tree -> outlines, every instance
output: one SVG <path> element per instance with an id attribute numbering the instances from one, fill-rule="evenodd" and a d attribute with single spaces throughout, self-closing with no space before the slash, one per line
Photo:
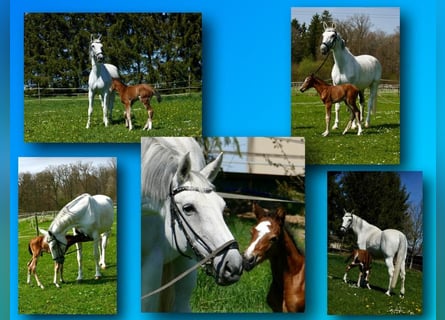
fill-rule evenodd
<path id="1" fill-rule="evenodd" d="M 401 183 L 400 176 L 395 172 L 336 172 L 334 173 L 329 173 L 328 184 L 328 216 L 329 224 L 333 232 L 339 233 L 339 229 L 341 224 L 341 217 L 345 214 L 343 210 L 352 211 L 370 223 L 375 225 L 381 229 L 386 229 L 391 228 L 403 230 L 406 222 L 409 218 L 408 210 L 409 206 L 408 201 L 409 196 L 405 188 Z"/>

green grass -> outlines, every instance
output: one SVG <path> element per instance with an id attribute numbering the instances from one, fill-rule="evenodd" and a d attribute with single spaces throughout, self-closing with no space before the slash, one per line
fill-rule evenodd
<path id="1" fill-rule="evenodd" d="M 249 272 L 244 272 L 240 280 L 236 283 L 229 286 L 219 286 L 215 283 L 214 279 L 206 275 L 204 271 L 200 270 L 198 274 L 198 282 L 191 299 L 191 307 L 193 312 L 206 312 L 210 313 L 217 312 L 226 312 L 230 313 L 239 312 L 270 312 L 272 311 L 266 302 L 266 298 L 272 278 L 271 274 L 269 261 L 265 261 Z M 232 233 L 239 243 L 240 251 L 243 252 L 247 247 L 250 241 L 250 230 L 254 225 L 256 221 L 234 218 L 227 222 Z M 301 229 L 292 228 L 293 235 L 297 242 L 298 247 L 304 250 L 304 235 Z"/>
<path id="2" fill-rule="evenodd" d="M 87 97 L 66 97 L 38 99 L 32 98 L 25 98 L 24 109 L 24 136 L 26 142 L 110 142 L 139 143 L 141 136 L 202 136 L 202 93 L 193 93 L 189 95 L 173 96 L 163 96 L 160 104 L 154 98 L 151 103 L 154 110 L 153 129 L 149 131 L 142 131 L 147 119 L 147 114 L 143 105 L 139 101 L 134 104 L 132 109 L 133 121 L 133 130 L 129 131 L 125 126 L 123 112 L 124 108 L 117 94 L 115 100 L 111 124 L 106 129 L 102 120 L 102 110 L 98 97 L 95 98 L 94 108 L 90 128 L 86 130 L 88 104 Z"/>
<path id="3" fill-rule="evenodd" d="M 300 136 L 305 137 L 306 153 L 306 164 L 372 164 L 391 165 L 400 163 L 400 95 L 388 93 L 379 94 L 377 101 L 377 109 L 376 114 L 371 116 L 371 124 L 369 128 L 363 127 L 363 132 L 361 136 L 357 136 L 357 130 L 351 130 L 345 135 L 341 135 L 349 119 L 349 114 L 346 110 L 346 106 L 342 104 L 340 111 L 340 120 L 339 129 L 331 131 L 327 137 L 321 136 L 325 129 L 325 107 L 316 93 L 312 89 L 304 93 L 292 92 L 292 136 Z M 331 119 L 331 128 L 334 122 L 335 116 L 333 107 Z M 363 113 L 366 117 L 367 110 Z"/>
<path id="4" fill-rule="evenodd" d="M 102 270 L 102 278 L 98 280 L 94 279 L 95 270 L 94 263 L 92 242 L 83 243 L 83 271 L 84 279 L 81 283 L 77 283 L 77 264 L 76 253 L 66 255 L 64 266 L 64 279 L 67 283 L 61 284 L 61 288 L 56 288 L 53 284 L 54 265 L 50 254 L 45 253 L 38 261 L 37 272 L 40 280 L 45 287 L 43 290 L 38 287 L 32 275 L 31 285 L 26 284 L 27 274 L 27 263 L 31 258 L 28 249 L 28 243 L 30 239 L 36 236 L 34 218 L 19 220 L 18 259 L 18 314 L 117 314 L 117 257 L 116 250 L 117 246 L 116 219 L 108 243 L 106 254 L 107 269 Z M 51 219 L 44 221 L 39 221 L 39 227 L 47 229 L 50 223 Z M 75 245 L 67 251 L 69 252 L 75 250 Z"/>
<path id="5" fill-rule="evenodd" d="M 343 283 L 343 277 L 345 270 L 346 264 L 345 260 L 348 255 L 328 254 L 328 314 L 347 315 L 418 315 L 422 313 L 422 272 L 414 270 L 407 270 L 405 285 L 406 290 L 404 299 L 399 297 L 400 287 L 400 278 L 393 295 L 389 297 L 385 295 L 389 280 L 386 266 L 382 260 L 373 260 L 370 278 L 371 291 L 365 288 L 357 288 L 356 284 L 358 277 L 358 268 L 351 269 L 348 275 L 348 283 Z"/>

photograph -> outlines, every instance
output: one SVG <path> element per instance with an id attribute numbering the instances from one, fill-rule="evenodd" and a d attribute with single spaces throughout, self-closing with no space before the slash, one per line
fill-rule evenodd
<path id="1" fill-rule="evenodd" d="M 31 13 L 26 13 L 24 17 L 24 138 L 26 142 L 128 142 L 139 143 L 141 136 L 202 136 L 202 18 L 200 13 Z"/>
<path id="2" fill-rule="evenodd" d="M 46 315 L 117 314 L 117 204 L 116 175 L 117 163 L 115 158 L 91 158 L 21 157 L 19 161 L 19 175 L 18 250 L 18 314 Z M 78 303 L 80 296 L 82 303 Z"/>
<path id="3" fill-rule="evenodd" d="M 296 7 L 291 9 L 291 88 L 292 136 L 302 136 L 306 138 L 307 154 L 306 164 L 400 164 L 400 8 L 382 7 L 353 8 L 349 7 L 331 8 L 302 8 Z"/>
<path id="4" fill-rule="evenodd" d="M 377 171 L 373 172 L 357 171 L 329 171 L 328 177 L 328 314 L 345 315 L 419 315 L 423 313 L 423 259 L 424 255 L 423 244 L 424 225 L 423 204 L 423 181 L 422 172 L 414 171 Z"/>
<path id="5" fill-rule="evenodd" d="M 141 312 L 247 313 L 290 312 L 305 312 L 305 249 L 304 138 L 257 138 L 237 137 L 185 138 L 141 138 L 141 211 Z"/>

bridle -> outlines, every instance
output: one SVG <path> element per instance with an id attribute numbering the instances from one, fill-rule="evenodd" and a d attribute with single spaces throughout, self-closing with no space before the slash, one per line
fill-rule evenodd
<path id="1" fill-rule="evenodd" d="M 57 239 L 55 235 L 51 234 L 47 241 L 48 243 L 48 244 L 54 241 L 56 242 L 57 246 L 53 247 L 56 248 L 57 248 L 55 254 L 56 252 L 56 256 L 54 257 L 53 258 L 54 261 L 58 263 L 63 264 L 64 262 L 65 256 L 64 258 L 65 253 L 64 249 L 63 251 L 60 245 L 64 245 L 66 249 L 67 244 Z"/>
<path id="2" fill-rule="evenodd" d="M 322 45 L 324 45 L 328 48 L 329 52 L 335 45 L 338 38 L 337 30 L 336 32 L 335 30 L 330 32 L 334 32 L 334 38 L 330 45 L 328 43 L 324 42 L 322 42 Z"/>
<path id="3" fill-rule="evenodd" d="M 195 231 L 181 211 L 175 201 L 174 196 L 184 191 L 190 191 L 204 193 L 210 193 L 214 191 L 212 188 L 201 188 L 190 186 L 181 186 L 176 188 L 171 188 L 169 193 L 170 201 L 170 211 L 171 229 L 174 239 L 175 245 L 179 253 L 183 256 L 191 259 L 193 258 L 179 249 L 175 223 L 183 232 L 189 246 L 190 246 L 198 260 L 202 260 L 206 258 L 197 248 L 196 243 L 203 247 L 208 254 L 212 254 L 212 250 L 203 238 Z M 237 241 L 232 240 L 223 245 L 224 249 L 228 250 L 233 249 L 239 249 Z M 211 266 L 213 258 L 205 263 L 205 269 L 208 275 L 215 276 Z M 192 236 L 196 240 L 192 241 Z"/>
<path id="4" fill-rule="evenodd" d="M 345 213 L 344 217 L 349 217 L 352 219 L 349 222 L 347 226 L 343 226 L 343 224 L 340 229 L 342 230 L 340 231 L 346 232 L 351 226 L 353 222 L 353 214 L 351 213 Z"/>
<path id="5" fill-rule="evenodd" d="M 181 251 L 179 247 L 176 232 L 176 228 L 175 223 L 182 230 L 189 246 L 191 247 L 199 262 L 159 288 L 146 294 L 141 297 L 141 300 L 145 299 L 164 290 L 183 278 L 201 266 L 204 266 L 207 274 L 211 276 L 216 277 L 215 273 L 211 267 L 213 259 L 222 251 L 233 249 L 239 250 L 238 242 L 234 239 L 228 241 L 216 249 L 212 251 L 209 245 L 196 233 L 182 213 L 174 199 L 174 196 L 184 191 L 191 191 L 205 193 L 210 193 L 214 191 L 212 188 L 201 188 L 190 186 L 181 186 L 176 188 L 170 188 L 170 194 L 169 192 L 170 202 L 171 227 L 175 245 L 179 253 L 183 256 L 192 259 L 192 257 Z M 204 256 L 198 249 L 192 240 L 191 236 L 187 230 L 195 237 L 197 242 L 207 251 L 208 255 Z"/>

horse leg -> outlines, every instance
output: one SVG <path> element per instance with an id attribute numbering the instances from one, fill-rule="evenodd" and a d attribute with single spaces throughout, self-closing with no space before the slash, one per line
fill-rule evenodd
<path id="1" fill-rule="evenodd" d="M 386 258 L 385 259 L 385 263 L 388 269 L 389 281 L 388 289 L 385 294 L 389 296 L 391 296 L 391 286 L 392 280 L 394 273 L 393 257 L 388 257 Z"/>
<path id="2" fill-rule="evenodd" d="M 93 253 L 95 264 L 95 279 L 98 280 L 102 276 L 100 270 L 99 261 L 100 255 L 99 257 L 99 252 L 100 236 L 94 240 L 93 247 Z"/>
<path id="3" fill-rule="evenodd" d="M 60 268 L 61 264 L 57 262 L 55 262 L 54 265 L 54 276 L 53 281 L 54 285 L 58 288 L 60 288 L 60 286 L 58 282 L 57 283 L 57 278 Z"/>
<path id="4" fill-rule="evenodd" d="M 86 128 L 88 129 L 90 126 L 91 120 L 91 116 L 93 112 L 94 94 L 94 92 L 90 89 L 88 93 L 89 106 L 88 107 L 88 118 Z"/>
<path id="5" fill-rule="evenodd" d="M 365 123 L 365 127 L 369 127 L 370 123 L 370 115 L 375 113 L 376 111 L 376 102 L 377 96 L 378 82 L 373 82 L 370 87 L 370 95 L 368 103 L 368 111 Z"/>
<path id="6" fill-rule="evenodd" d="M 105 255 L 105 251 L 108 241 L 108 237 L 109 233 L 107 232 L 106 232 L 102 234 L 99 241 L 99 245 L 100 255 L 99 264 L 102 269 L 106 269 Z"/>
<path id="7" fill-rule="evenodd" d="M 144 104 L 146 108 L 148 116 L 148 118 L 146 123 L 143 129 L 144 130 L 151 130 L 152 128 L 152 120 L 154 112 L 153 109 L 150 104 Z"/>
<path id="8" fill-rule="evenodd" d="M 353 111 L 352 112 L 352 107 L 347 103 L 345 102 L 351 114 L 350 117 L 350 119 L 342 134 L 345 135 L 349 129 L 350 129 L 354 119 L 355 119 L 355 115 Z"/>
<path id="9" fill-rule="evenodd" d="M 338 129 L 339 119 L 339 113 L 340 107 L 340 103 L 335 103 L 335 119 L 334 124 L 332 128 L 333 130 Z"/>
<path id="10" fill-rule="evenodd" d="M 78 271 L 77 282 L 81 282 L 83 279 L 82 261 L 82 243 L 76 243 L 77 260 L 78 264 Z"/>
<path id="11" fill-rule="evenodd" d="M 369 284 L 369 279 L 370 271 L 369 269 L 365 271 L 365 279 L 366 285 L 369 290 L 371 290 L 371 288 Z"/>
<path id="12" fill-rule="evenodd" d="M 351 268 L 352 268 L 351 264 L 347 266 L 345 273 L 343 277 L 343 280 L 346 284 L 347 282 L 347 275 Z"/>
<path id="13" fill-rule="evenodd" d="M 131 112 L 131 105 L 130 101 L 127 101 L 125 104 L 125 110 L 126 120 L 125 118 L 126 127 L 130 129 L 128 130 L 132 130 L 133 126 L 132 127 Z"/>
<path id="14" fill-rule="evenodd" d="M 107 127 L 109 122 L 108 115 L 108 102 L 109 96 L 107 92 L 104 92 L 106 93 L 100 95 L 101 97 L 101 101 L 103 112 L 103 122 L 105 126 L 106 127 Z"/>
<path id="15" fill-rule="evenodd" d="M 325 138 L 329 133 L 329 129 L 331 116 L 331 110 L 332 104 L 329 102 L 328 101 L 325 105 L 325 109 L 326 113 L 325 115 L 326 129 L 322 134 Z"/>
<path id="16" fill-rule="evenodd" d="M 405 294 L 405 278 L 406 274 L 405 269 L 405 265 L 404 261 L 403 261 L 400 267 L 400 276 L 401 282 L 400 297 L 403 298 Z"/>

